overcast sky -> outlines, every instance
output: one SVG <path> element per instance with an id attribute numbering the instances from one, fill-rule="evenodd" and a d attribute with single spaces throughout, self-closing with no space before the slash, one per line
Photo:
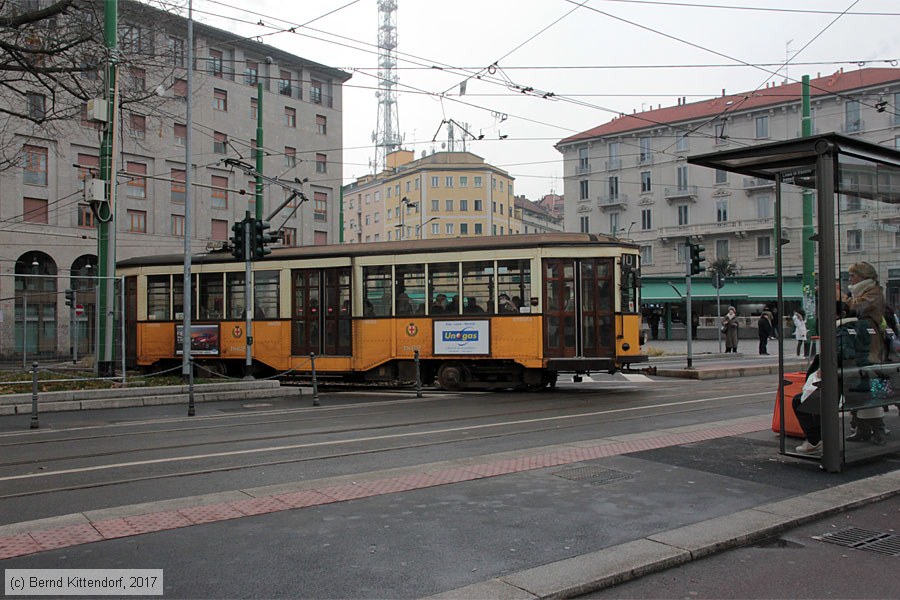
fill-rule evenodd
<path id="1" fill-rule="evenodd" d="M 772 75 L 791 56 L 787 76 L 792 80 L 859 66 L 887 67 L 900 58 L 900 2 L 894 0 L 606 0 L 397 0 L 399 128 L 407 147 L 419 155 L 448 143 L 444 119 L 468 124 L 471 133 L 485 137 L 468 145 L 468 149 L 516 177 L 516 192 L 535 200 L 552 191 L 563 193 L 562 156 L 552 146 L 562 138 L 609 121 L 616 113 L 677 104 L 677 97 L 686 96 L 689 102 L 727 93 L 748 91 L 785 78 L 785 71 Z M 354 74 L 344 87 L 344 183 L 369 172 L 375 154 L 371 136 L 377 127 L 377 62 L 378 0 L 223 0 L 194 0 L 195 19 L 249 36 L 262 35 L 266 43 Z M 309 23 L 295 33 L 275 31 Z M 468 78 L 465 96 L 460 97 L 460 83 Z"/>

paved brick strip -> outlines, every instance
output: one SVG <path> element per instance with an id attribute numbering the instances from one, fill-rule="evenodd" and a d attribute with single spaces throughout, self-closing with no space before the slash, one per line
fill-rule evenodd
<path id="1" fill-rule="evenodd" d="M 769 416 L 756 419 L 742 419 L 736 423 L 669 433 L 631 436 L 621 442 L 614 438 L 603 443 L 499 460 L 441 468 L 414 474 L 361 481 L 232 501 L 97 521 L 23 533 L 0 538 L 0 559 L 17 557 L 65 547 L 257 515 L 351 500 L 486 478 L 690 443 L 766 430 L 772 424 Z"/>

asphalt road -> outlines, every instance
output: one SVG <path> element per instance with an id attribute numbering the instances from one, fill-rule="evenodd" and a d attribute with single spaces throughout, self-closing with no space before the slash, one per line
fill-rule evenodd
<path id="1" fill-rule="evenodd" d="M 39 431 L 27 431 L 27 417 L 0 418 L 0 520 L 5 524 L 91 511 L 114 513 L 142 503 L 175 503 L 190 497 L 285 486 L 353 484 L 374 474 L 424 465 L 476 466 L 520 456 L 525 461 L 548 454 L 546 448 L 620 448 L 604 456 L 517 468 L 479 478 L 237 518 L 66 547 L 2 560 L 3 568 L 164 568 L 166 597 L 415 598 L 581 555 L 701 520 L 729 515 L 764 503 L 889 471 L 897 464 L 883 459 L 834 476 L 820 473 L 815 464 L 777 455 L 777 438 L 763 427 L 770 415 L 775 376 L 703 381 L 614 377 L 576 383 L 561 382 L 558 390 L 537 394 L 508 393 L 430 394 L 418 400 L 412 392 L 325 394 L 320 407 L 312 407 L 308 396 L 294 402 L 202 404 L 190 420 L 179 406 L 47 414 Z M 726 424 L 751 419 L 764 424 L 741 435 L 715 433 Z M 692 428 L 711 434 L 692 438 Z"/>

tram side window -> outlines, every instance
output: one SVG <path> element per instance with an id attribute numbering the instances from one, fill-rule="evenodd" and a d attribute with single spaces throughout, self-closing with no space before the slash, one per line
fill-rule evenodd
<path id="1" fill-rule="evenodd" d="M 147 310 L 148 320 L 170 320 L 170 275 L 152 275 L 147 277 Z"/>
<path id="2" fill-rule="evenodd" d="M 428 314 L 435 315 L 453 314 L 458 315 L 460 311 L 460 304 L 458 300 L 459 290 L 459 263 L 438 263 L 429 265 L 429 297 L 431 301 Z"/>
<path id="3" fill-rule="evenodd" d="M 200 285 L 200 292 L 197 304 L 199 307 L 199 319 L 206 320 L 221 319 L 224 304 L 223 273 L 202 273 L 199 275 Z"/>
<path id="4" fill-rule="evenodd" d="M 498 313 L 518 313 L 520 308 L 527 303 L 530 293 L 530 262 L 526 260 L 512 260 L 508 261 L 498 261 L 497 268 L 498 299 Z"/>
<path id="5" fill-rule="evenodd" d="M 425 273 L 424 264 L 416 265 L 399 265 L 395 267 L 396 279 L 396 316 L 421 315 L 425 314 Z"/>
<path id="6" fill-rule="evenodd" d="M 493 263 L 489 261 L 463 263 L 463 314 L 470 314 L 493 313 L 494 273 Z"/>
<path id="7" fill-rule="evenodd" d="M 176 276 L 173 279 L 173 307 L 175 320 L 179 320 L 183 318 L 183 311 L 184 301 L 183 292 L 184 288 L 183 283 L 183 276 Z M 192 297 L 192 305 L 195 309 L 191 317 L 196 317 L 196 308 L 199 303 L 197 300 L 197 287 L 196 278 L 192 277 L 191 293 Z"/>
<path id="8" fill-rule="evenodd" d="M 274 319 L 279 317 L 279 293 L 280 273 L 277 271 L 260 271 L 254 273 L 254 319 Z"/>
<path id="9" fill-rule="evenodd" d="M 364 300 L 364 316 L 390 316 L 392 303 L 392 274 L 390 266 L 373 266 L 364 268 L 363 272 Z"/>
<path id="10" fill-rule="evenodd" d="M 245 274 L 241 272 L 226 273 L 226 302 L 229 319 L 245 319 L 246 298 L 245 293 Z"/>

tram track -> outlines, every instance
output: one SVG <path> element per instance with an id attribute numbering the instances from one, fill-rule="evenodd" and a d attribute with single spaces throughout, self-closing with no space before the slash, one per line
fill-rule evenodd
<path id="1" fill-rule="evenodd" d="M 361 432 L 384 428 L 385 425 L 369 425 L 303 433 L 293 432 L 267 436 L 251 436 L 221 440 L 214 440 L 184 444 L 134 448 L 124 448 L 102 452 L 71 454 L 56 458 L 42 457 L 9 461 L 0 461 L 0 468 L 39 464 L 60 460 L 72 461 L 138 453 L 147 453 L 164 450 L 182 450 L 228 444 L 251 443 L 287 439 L 301 435 L 336 435 Z M 28 440 L 0 443 L 0 449 L 11 447 L 21 448 L 33 445 L 40 445 L 93 442 L 140 436 L 152 436 L 170 434 L 184 434 L 281 424 L 305 425 L 332 418 L 328 415 L 287 419 L 277 418 L 238 423 L 229 423 L 137 431 L 126 431 L 101 435 L 77 436 L 37 440 Z M 496 411 L 483 414 L 391 424 L 391 427 L 401 427 L 435 425 L 470 420 L 474 418 L 484 419 L 508 415 L 508 411 Z M 340 415 L 342 419 L 361 417 L 366 418 L 397 413 L 388 410 L 376 411 L 361 410 Z M 516 412 L 517 416 L 558 411 L 561 406 L 548 406 L 540 408 Z M 272 416 L 301 412 L 305 414 L 326 409 L 305 407 L 274 412 Z M 389 401 L 380 405 L 389 404 L 431 403 L 433 399 L 406 399 Z M 207 419 L 238 418 L 248 415 L 210 415 L 202 418 Z M 134 422 L 126 425 L 146 426 L 149 422 Z M 155 422 L 183 422 L 182 418 Z M 668 394 L 668 398 L 677 399 L 681 394 Z M 353 407 L 370 407 L 372 404 L 357 404 Z M 348 407 L 330 407 L 331 411 Z M 122 426 L 122 423 L 109 426 Z"/>
<path id="2" fill-rule="evenodd" d="M 590 423 L 559 423 L 563 419 L 574 419 L 584 416 L 590 416 L 618 414 L 604 422 L 613 423 L 647 418 L 648 414 L 624 414 L 665 408 L 652 416 L 666 416 L 696 412 L 708 411 L 709 407 L 701 404 L 724 399 L 720 397 L 692 401 L 689 406 L 682 402 L 614 409 L 586 414 L 562 415 L 557 417 L 488 424 L 481 424 L 435 432 L 414 432 L 359 439 L 347 439 L 298 445 L 294 448 L 310 448 L 341 444 L 370 443 L 374 440 L 382 440 L 445 433 L 454 433 L 453 437 L 415 442 L 411 442 L 322 454 L 195 469 L 188 469 L 172 472 L 143 475 L 21 491 L 0 495 L 0 501 L 80 490 L 89 490 L 149 481 L 157 481 L 290 464 L 347 458 L 367 454 L 384 453 L 506 437 L 512 437 L 586 426 Z M 499 431 L 474 435 L 468 432 L 487 428 L 540 423 L 544 425 L 520 431 Z M 762 400 L 752 398 L 769 392 L 734 395 L 730 399 L 741 398 L 729 404 L 734 407 L 761 403 Z M 0 482 L 18 480 L 37 476 L 44 477 L 63 476 L 72 472 L 52 472 L 0 478 Z M 121 465 L 108 465 L 84 470 L 104 470 L 134 466 L 134 462 Z M 177 460 L 201 460 L 208 457 L 192 457 L 188 456 L 166 461 L 171 464 Z M 260 452 L 276 452 L 282 449 L 259 449 Z M 240 453 L 227 453 L 233 456 Z"/>

